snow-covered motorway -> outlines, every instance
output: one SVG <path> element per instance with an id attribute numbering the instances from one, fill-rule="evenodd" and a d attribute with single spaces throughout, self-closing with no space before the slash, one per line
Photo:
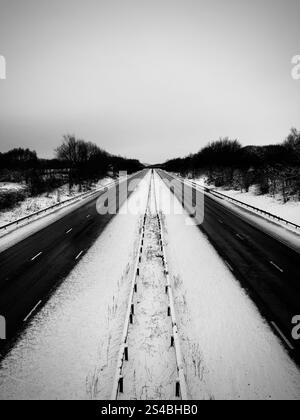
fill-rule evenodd
<path id="1" fill-rule="evenodd" d="M 107 190 L 103 190 L 75 210 L 67 214 L 63 217 L 4 251 L 0 255 L 0 314 L 6 318 L 6 340 L 0 340 L 1 351 L 5 352 L 18 331 L 22 329 L 31 316 L 45 303 L 49 294 L 67 275 L 78 262 L 83 255 L 91 246 L 107 225 L 114 215 L 114 211 L 109 211 L 105 214 L 99 214 L 96 207 L 97 200 Z M 128 197 L 121 194 L 119 199 L 119 183 L 115 188 L 118 199 L 116 203 L 118 209 Z M 131 179 L 143 178 L 144 172 L 134 175 Z"/>
<path id="2" fill-rule="evenodd" d="M 32 316 L 24 332 L 0 364 L 0 399 L 107 399 L 111 397 L 127 307 L 135 268 L 135 262 L 139 252 L 140 231 L 148 196 L 150 177 L 149 172 L 121 208 L 119 213 L 113 217 L 88 251 L 78 259 L 76 265 L 40 310 Z M 300 372 L 279 339 L 270 328 L 230 269 L 198 227 L 192 224 L 192 219 L 156 173 L 154 177 L 161 216 L 163 235 L 175 305 L 188 398 L 195 399 L 300 399 Z M 145 254 L 141 262 L 144 276 L 138 289 L 134 322 L 129 332 L 129 360 L 124 368 L 124 376 L 132 382 L 124 381 L 125 398 L 142 398 L 148 396 L 174 398 L 174 386 L 169 386 L 175 366 L 173 349 L 164 350 L 170 343 L 170 329 L 165 328 L 166 296 L 162 280 L 161 263 L 157 257 L 156 225 L 150 213 L 147 224 L 149 229 L 145 239 Z"/>
<path id="3" fill-rule="evenodd" d="M 287 245 L 284 241 L 284 235 L 281 242 L 280 237 L 274 237 L 253 223 L 248 221 L 246 216 L 247 212 L 242 212 L 233 206 L 228 208 L 219 200 L 209 194 L 205 194 L 202 190 L 196 189 L 189 184 L 185 184 L 185 191 L 191 190 L 189 197 L 185 196 L 184 204 L 187 209 L 195 208 L 198 203 L 204 203 L 203 209 L 199 209 L 199 214 L 204 217 L 199 224 L 199 228 L 208 238 L 235 276 L 246 289 L 271 326 L 283 341 L 294 358 L 299 362 L 300 358 L 300 340 L 293 340 L 292 333 L 294 326 L 292 322 L 293 318 L 300 313 L 299 253 L 300 239 L 299 235 L 294 235 L 295 246 Z M 159 171 L 160 176 L 171 185 L 177 198 L 183 203 L 183 189 L 181 180 L 163 171 Z"/>

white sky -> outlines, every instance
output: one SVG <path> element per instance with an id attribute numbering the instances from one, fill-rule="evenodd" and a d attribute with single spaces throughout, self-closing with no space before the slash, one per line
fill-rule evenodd
<path id="1" fill-rule="evenodd" d="M 282 141 L 293 125 L 300 129 L 300 82 L 291 78 L 291 58 L 300 53 L 300 0 L 49 0 L 0 0 L 0 54 L 5 56 L 7 63 L 7 81 L 0 80 L 0 152 L 19 145 L 36 149 L 40 156 L 52 157 L 54 148 L 60 143 L 63 134 L 72 133 L 87 140 L 93 141 L 110 152 L 138 158 L 145 162 L 156 162 L 197 151 L 209 141 L 224 136 L 236 137 L 244 144 L 263 144 Z"/>

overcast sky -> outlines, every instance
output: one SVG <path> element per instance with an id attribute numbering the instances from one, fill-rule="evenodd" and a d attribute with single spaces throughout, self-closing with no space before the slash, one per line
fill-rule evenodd
<path id="1" fill-rule="evenodd" d="M 300 0 L 27 0 L 0 0 L 0 55 L 5 56 L 7 63 L 7 81 L 0 80 L 0 152 L 18 146 L 34 148 L 42 157 L 52 157 L 54 148 L 60 143 L 63 134 L 70 133 L 98 144 L 109 152 L 138 158 L 144 162 L 160 162 L 172 157 L 185 155 L 197 151 L 209 141 L 224 136 L 237 138 L 244 144 L 264 144 L 282 141 L 293 125 L 300 129 L 300 82 L 291 78 L 291 58 L 300 53 Z"/>

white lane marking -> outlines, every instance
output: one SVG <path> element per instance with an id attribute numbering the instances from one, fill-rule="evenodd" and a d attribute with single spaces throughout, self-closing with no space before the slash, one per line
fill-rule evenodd
<path id="1" fill-rule="evenodd" d="M 24 318 L 23 322 L 25 322 L 29 319 L 32 314 L 41 303 L 42 301 L 40 300 L 30 312 L 26 317 L 27 318 Z"/>
<path id="2" fill-rule="evenodd" d="M 224 224 L 224 222 L 220 219 L 218 219 L 219 223 Z"/>
<path id="3" fill-rule="evenodd" d="M 270 261 L 270 264 L 273 266 L 282 273 L 285 271 L 282 269 L 276 264 L 272 261 Z"/>
<path id="4" fill-rule="evenodd" d="M 32 261 L 36 260 L 41 254 L 42 256 L 42 252 L 40 252 L 30 260 Z"/>
<path id="5" fill-rule="evenodd" d="M 236 234 L 237 237 L 243 241 L 244 239 L 244 237 L 242 235 L 238 234 Z"/>
<path id="6" fill-rule="evenodd" d="M 81 251 L 77 256 L 75 259 L 76 260 L 78 260 L 81 256 L 83 253 L 83 251 Z"/>
<path id="7" fill-rule="evenodd" d="M 90 214 L 86 216 L 86 218 L 90 218 L 91 217 Z"/>
<path id="8" fill-rule="evenodd" d="M 233 267 L 229 264 L 229 262 L 225 260 L 225 263 L 232 272 L 234 271 Z"/>
<path id="9" fill-rule="evenodd" d="M 293 346 L 281 331 L 278 326 L 277 326 L 275 322 L 271 321 L 271 323 L 281 337 L 285 342 L 290 349 L 293 350 L 294 350 L 294 347 Z"/>
<path id="10" fill-rule="evenodd" d="M 72 228 L 70 229 L 65 233 L 68 234 L 74 229 Z"/>

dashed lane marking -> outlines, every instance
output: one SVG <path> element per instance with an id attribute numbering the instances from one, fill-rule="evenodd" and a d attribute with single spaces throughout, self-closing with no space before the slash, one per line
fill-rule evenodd
<path id="1" fill-rule="evenodd" d="M 82 251 L 76 256 L 75 260 L 78 260 L 80 258 L 84 251 Z"/>
<path id="2" fill-rule="evenodd" d="M 42 252 L 40 252 L 32 258 L 31 261 L 35 261 L 41 254 L 42 256 Z"/>
<path id="3" fill-rule="evenodd" d="M 275 329 L 287 345 L 290 349 L 290 350 L 294 350 L 294 348 L 292 344 L 290 342 L 281 331 L 279 327 L 277 326 L 275 322 L 271 321 L 271 323 Z"/>
<path id="4" fill-rule="evenodd" d="M 29 319 L 32 314 L 37 308 L 41 303 L 42 301 L 40 300 L 34 307 L 26 317 L 27 318 L 24 318 L 23 322 L 25 322 Z"/>
<path id="5" fill-rule="evenodd" d="M 237 233 L 236 235 L 240 240 L 244 241 L 244 237 L 241 235 Z"/>
<path id="6" fill-rule="evenodd" d="M 285 271 L 272 261 L 270 261 L 270 264 L 276 268 L 276 269 L 282 273 Z"/>

